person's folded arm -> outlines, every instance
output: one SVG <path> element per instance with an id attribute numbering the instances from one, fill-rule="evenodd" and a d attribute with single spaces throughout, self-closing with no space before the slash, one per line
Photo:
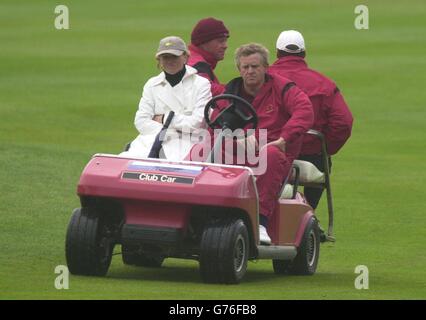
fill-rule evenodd
<path id="1" fill-rule="evenodd" d="M 136 128 L 140 134 L 153 134 L 157 132 L 163 127 L 159 122 L 152 120 L 155 115 L 155 104 L 151 89 L 148 85 L 145 85 L 143 91 L 142 96 L 140 100 L 138 110 L 135 117 L 134 123 Z"/>
<path id="2" fill-rule="evenodd" d="M 175 114 L 173 119 L 170 124 L 169 128 L 172 128 L 178 131 L 183 131 L 190 132 L 197 129 L 201 128 L 205 128 L 204 113 L 205 104 L 212 98 L 210 84 L 207 79 L 202 78 L 202 82 L 199 88 L 195 88 L 197 89 L 195 105 L 192 111 L 187 114 Z M 165 122 L 169 114 L 169 113 L 164 114 L 164 120 Z"/>

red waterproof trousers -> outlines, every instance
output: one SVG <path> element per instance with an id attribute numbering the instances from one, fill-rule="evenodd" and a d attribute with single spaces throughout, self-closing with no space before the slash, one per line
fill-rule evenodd
<path id="1" fill-rule="evenodd" d="M 264 166 L 266 161 L 266 169 L 263 174 L 256 175 L 256 184 L 259 197 L 259 213 L 268 218 L 273 214 L 276 205 L 278 201 L 280 191 L 284 182 L 289 174 L 294 159 L 293 155 L 284 152 L 276 146 L 272 145 L 266 145 L 261 150 L 259 154 L 259 163 L 262 162 Z M 199 161 L 204 161 L 208 155 L 194 154 L 191 151 L 186 160 Z M 253 167 L 259 164 L 251 164 L 246 160 L 246 164 L 237 163 L 237 157 L 234 155 L 234 165 L 245 165 L 249 167 Z M 225 155 L 225 150 L 223 144 L 222 153 L 222 163 L 224 163 Z M 200 150 L 194 146 L 191 150 Z"/>
<path id="2" fill-rule="evenodd" d="M 259 213 L 268 218 L 273 214 L 276 205 L 278 201 L 279 193 L 285 180 L 290 172 L 294 158 L 285 153 L 275 146 L 266 146 L 261 152 L 259 161 L 262 161 L 262 157 L 264 157 L 267 152 L 267 166 L 264 174 L 257 176 L 256 183 L 259 196 Z"/>

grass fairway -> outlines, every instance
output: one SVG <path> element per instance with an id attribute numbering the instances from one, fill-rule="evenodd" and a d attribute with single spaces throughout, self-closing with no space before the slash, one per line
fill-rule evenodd
<path id="1" fill-rule="evenodd" d="M 423 0 L 412 0 L 399 3 L 384 1 L 364 1 L 370 10 L 369 30 L 356 30 L 354 26 L 356 1 L 210 0 L 152 1 L 66 1 L 70 11 L 70 30 L 54 29 L 54 9 L 58 1 L 29 1 L 1 0 L 0 8 L 0 299 L 426 299 L 425 212 L 424 193 L 426 146 L 426 60 L 425 25 L 426 7 Z M 205 16 L 213 16 L 223 19 L 232 32 L 226 59 L 218 65 L 217 74 L 224 83 L 236 75 L 232 54 L 240 44 L 253 41 L 263 43 L 273 52 L 275 40 L 281 30 L 288 28 L 299 29 L 305 36 L 310 66 L 324 72 L 337 82 L 353 112 L 355 119 L 353 135 L 346 147 L 334 158 L 332 179 L 336 214 L 335 228 L 337 243 L 322 245 L 318 272 L 312 277 L 274 276 L 270 260 L 250 263 L 245 281 L 237 286 L 207 285 L 200 282 L 197 262 L 169 259 L 160 271 L 123 265 L 120 256 L 114 256 L 107 278 L 70 276 L 70 290 L 58 290 L 54 288 L 55 266 L 65 264 L 64 245 L 66 229 L 73 208 L 80 206 L 75 188 L 82 170 L 93 153 L 119 153 L 126 143 L 136 136 L 133 120 L 143 85 L 148 78 L 158 73 L 153 56 L 159 39 L 170 34 L 180 35 L 187 41 L 194 23 Z M 356 265 L 366 265 L 369 269 L 369 290 L 357 290 L 354 286 Z M 325 202 L 319 207 L 319 216 L 324 218 Z"/>

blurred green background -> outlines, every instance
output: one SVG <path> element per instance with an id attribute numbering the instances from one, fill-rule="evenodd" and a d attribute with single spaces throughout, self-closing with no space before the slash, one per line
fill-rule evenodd
<path id="1" fill-rule="evenodd" d="M 423 184 L 425 180 L 426 98 L 426 7 L 423 0 L 402 2 L 364 1 L 369 9 L 369 30 L 357 30 L 354 26 L 356 1 L 211 0 L 151 1 L 23 1 L 1 0 L 0 8 L 0 299 L 426 299 L 425 212 Z M 317 273 L 313 277 L 275 276 L 270 261 L 251 262 L 244 282 L 237 286 L 208 285 L 201 283 L 196 262 L 173 259 L 166 260 L 164 269 L 156 270 L 122 265 L 121 256 L 115 256 L 107 278 L 70 276 L 70 290 L 57 290 L 54 286 L 56 266 L 65 264 L 64 245 L 66 229 L 73 208 L 79 206 L 76 187 L 81 171 L 94 153 L 119 153 L 137 134 L 133 121 L 144 83 L 158 72 L 154 55 L 159 39 L 168 35 L 178 35 L 189 41 L 192 28 L 198 20 L 210 16 L 222 19 L 231 31 L 227 56 L 215 71 L 223 83 L 238 75 L 233 63 L 233 51 L 244 42 L 259 42 L 269 47 L 273 62 L 275 40 L 283 29 L 301 30 L 306 40 L 308 64 L 334 79 L 343 93 L 355 117 L 353 135 L 348 143 L 334 159 L 332 179 L 336 214 L 335 222 L 336 244 L 323 244 Z M 60 3 L 69 6 L 70 30 L 55 30 L 55 9 Z M 369 290 L 356 290 L 354 286 L 356 265 L 366 265 L 369 269 Z M 320 219 L 325 217 L 326 207 L 323 201 L 318 211 Z"/>

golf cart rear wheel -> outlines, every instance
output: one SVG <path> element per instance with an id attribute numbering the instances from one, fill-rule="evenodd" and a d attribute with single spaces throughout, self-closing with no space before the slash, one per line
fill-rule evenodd
<path id="1" fill-rule="evenodd" d="M 114 241 L 112 236 L 110 227 L 98 208 L 92 207 L 82 207 L 74 210 L 71 220 L 68 227 L 66 238 L 66 259 L 69 270 L 72 274 L 102 276 L 106 275 L 110 265 L 114 246 Z"/>
<path id="2" fill-rule="evenodd" d="M 122 245 L 122 259 L 124 264 L 145 267 L 156 268 L 160 268 L 165 258 L 164 256 L 158 254 L 152 253 L 151 254 L 139 252 L 138 247 L 134 246 Z"/>
<path id="3" fill-rule="evenodd" d="M 297 255 L 293 261 L 283 260 L 273 260 L 273 266 L 275 274 L 313 275 L 315 273 L 319 259 L 320 245 L 320 235 L 318 221 L 313 216 L 308 223 L 305 230 L 300 247 L 299 246 Z"/>
<path id="4" fill-rule="evenodd" d="M 224 221 L 218 220 L 211 223 L 205 227 L 202 237 L 201 242 L 200 259 L 199 263 L 201 276 L 204 282 L 211 283 L 221 283 L 234 284 L 239 283 L 246 273 L 249 249 L 248 233 L 244 222 L 240 219 L 233 219 Z"/>

